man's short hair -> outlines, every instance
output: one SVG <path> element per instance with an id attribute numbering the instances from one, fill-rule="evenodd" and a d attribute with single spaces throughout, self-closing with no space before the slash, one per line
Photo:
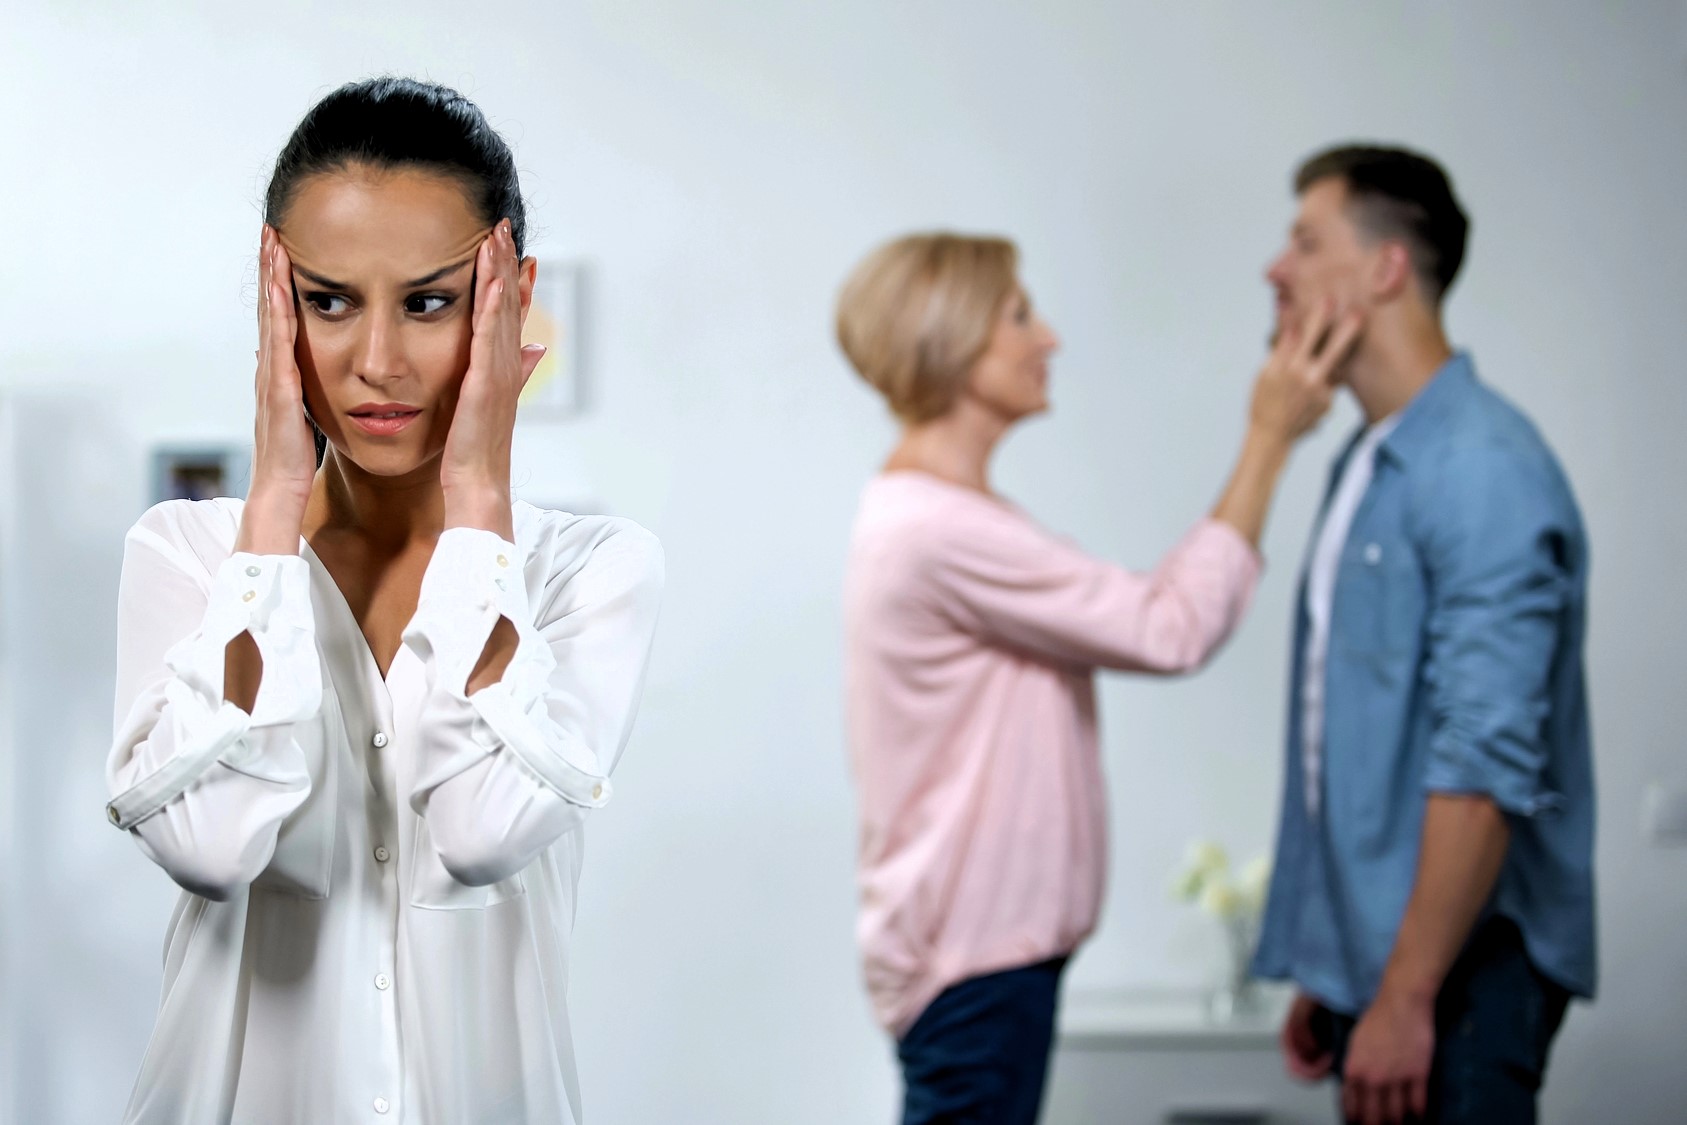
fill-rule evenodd
<path id="1" fill-rule="evenodd" d="M 1324 150 L 1305 161 L 1295 175 L 1294 185 L 1297 196 L 1325 179 L 1339 179 L 1347 186 L 1351 211 L 1359 228 L 1374 238 L 1400 240 L 1405 246 L 1429 304 L 1438 305 L 1455 280 L 1464 257 L 1470 222 L 1455 196 L 1447 174 L 1432 158 L 1402 148 L 1370 145 L 1343 145 Z"/>

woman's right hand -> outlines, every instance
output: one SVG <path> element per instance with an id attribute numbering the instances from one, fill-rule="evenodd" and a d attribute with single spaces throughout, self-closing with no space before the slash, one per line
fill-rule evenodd
<path id="1" fill-rule="evenodd" d="M 275 230 L 266 224 L 263 229 L 259 267 L 259 343 L 255 381 L 256 414 L 251 482 L 235 550 L 264 554 L 297 554 L 302 522 L 316 472 L 315 436 L 305 412 L 301 376 L 294 353 L 297 330 L 290 261 Z"/>
<path id="2" fill-rule="evenodd" d="M 1362 315 L 1351 311 L 1331 326 L 1335 311 L 1327 301 L 1302 325 L 1285 327 L 1255 381 L 1250 417 L 1252 425 L 1263 434 L 1292 444 L 1312 430 L 1329 410 L 1336 386 L 1335 371 L 1354 349 L 1362 324 Z"/>

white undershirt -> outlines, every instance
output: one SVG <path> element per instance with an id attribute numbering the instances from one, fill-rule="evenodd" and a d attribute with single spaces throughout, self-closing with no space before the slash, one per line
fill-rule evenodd
<path id="1" fill-rule="evenodd" d="M 1317 815 L 1320 805 L 1324 720 L 1325 679 L 1334 594 L 1341 557 L 1357 510 L 1372 480 L 1376 450 L 1399 423 L 1399 413 L 1369 427 L 1353 449 L 1332 496 L 1313 549 L 1307 580 L 1308 639 L 1304 657 L 1301 698 L 1302 718 L 1302 746 L 1305 798 L 1309 813 Z"/>

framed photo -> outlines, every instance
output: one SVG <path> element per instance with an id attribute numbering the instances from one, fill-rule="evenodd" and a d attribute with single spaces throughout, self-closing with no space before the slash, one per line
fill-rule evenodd
<path id="1" fill-rule="evenodd" d="M 244 497 L 248 488 L 251 451 L 247 445 L 224 445 L 162 446 L 154 449 L 151 459 L 151 504 L 177 499 L 198 500 L 216 497 Z"/>
<path id="2" fill-rule="evenodd" d="M 527 383 L 520 400 L 522 418 L 551 419 L 576 415 L 583 409 L 580 332 L 583 273 L 580 262 L 540 255 L 532 302 L 523 331 L 523 344 L 543 344 L 549 350 Z"/>

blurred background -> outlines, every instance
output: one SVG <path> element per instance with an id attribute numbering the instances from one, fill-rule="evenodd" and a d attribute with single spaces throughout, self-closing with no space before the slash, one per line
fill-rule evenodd
<path id="1" fill-rule="evenodd" d="M 572 1014 L 588 1120 L 595 1124 L 890 1122 L 898 1093 L 890 1045 L 869 1019 L 853 949 L 855 820 L 841 724 L 839 581 L 856 495 L 890 444 L 892 424 L 831 343 L 831 302 L 848 266 L 886 236 L 934 225 L 1015 237 L 1033 298 L 1066 343 L 1053 368 L 1053 410 L 1006 445 L 997 486 L 1092 551 L 1144 569 L 1210 504 L 1228 468 L 1271 317 L 1263 270 L 1292 218 L 1291 169 L 1313 149 L 1349 138 L 1409 143 L 1443 161 L 1474 220 L 1470 257 L 1448 305 L 1451 334 L 1550 437 L 1577 487 L 1594 543 L 1590 662 L 1599 790 L 1602 996 L 1572 1009 L 1549 1076 L 1545 1121 L 1680 1122 L 1687 1099 L 1687 854 L 1642 809 L 1685 788 L 1687 481 L 1687 7 L 1678 0 L 1416 3 L 859 0 L 827 5 L 766 0 L 223 5 L 11 0 L 0 14 L 0 1033 L 0 1117 L 24 1125 L 114 1121 L 125 1101 L 153 1018 L 173 885 L 102 819 L 121 535 L 150 501 L 157 450 L 249 444 L 258 203 L 275 153 L 308 105 L 342 81 L 392 71 L 452 84 L 476 100 L 515 148 L 534 220 L 533 252 L 576 271 L 579 398 L 571 413 L 532 416 L 518 427 L 517 494 L 538 504 L 629 515 L 663 538 L 670 580 L 645 703 L 609 808 L 592 819 L 572 963 Z M 1331 1094 L 1291 1087 L 1263 1030 L 1202 1031 L 1180 1006 L 1209 983 L 1220 952 L 1214 924 L 1167 893 L 1189 841 L 1211 837 L 1240 862 L 1269 848 L 1280 787 L 1286 648 L 1293 587 L 1329 458 L 1355 418 L 1345 403 L 1294 461 L 1266 541 L 1269 569 L 1253 615 L 1213 670 L 1178 686 L 1103 681 L 1114 851 L 1105 921 L 1068 976 L 1069 1014 L 1109 996 L 1059 1047 L 1048 1111 L 1051 1122 L 1329 1121 Z"/>

